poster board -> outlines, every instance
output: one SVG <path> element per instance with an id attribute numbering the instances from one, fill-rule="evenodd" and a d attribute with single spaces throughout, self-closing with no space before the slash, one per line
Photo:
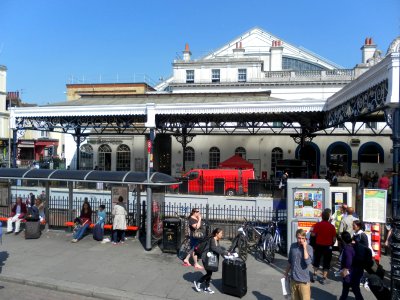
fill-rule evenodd
<path id="1" fill-rule="evenodd" d="M 365 222 L 386 223 L 386 217 L 387 195 L 387 190 L 383 189 L 363 189 L 363 221 Z"/>
<path id="2" fill-rule="evenodd" d="M 324 197 L 322 189 L 296 189 L 293 196 L 294 200 L 294 204 L 293 206 L 294 210 L 293 215 L 296 218 L 320 218 L 323 208 L 323 201 Z"/>
<path id="3" fill-rule="evenodd" d="M 331 199 L 332 204 L 331 205 L 332 210 L 332 214 L 339 209 L 342 204 L 353 207 L 352 198 L 352 187 L 348 187 L 334 186 L 335 187 L 330 187 Z"/>
<path id="4" fill-rule="evenodd" d="M 127 209 L 128 205 L 129 193 L 129 190 L 128 186 L 113 186 L 112 189 L 111 197 L 112 201 L 112 210 L 113 210 L 116 203 L 118 203 L 118 199 L 121 195 L 123 198 L 123 203 Z"/>

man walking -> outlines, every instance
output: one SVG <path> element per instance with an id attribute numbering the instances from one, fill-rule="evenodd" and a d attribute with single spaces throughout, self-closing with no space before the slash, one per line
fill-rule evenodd
<path id="1" fill-rule="evenodd" d="M 356 218 L 353 216 L 354 210 L 352 207 L 348 207 L 347 210 L 347 216 L 343 217 L 340 224 L 339 229 L 339 235 L 340 235 L 345 231 L 349 232 L 352 237 L 354 232 L 353 227 L 353 222 L 358 218 Z"/>
<path id="2" fill-rule="evenodd" d="M 308 267 L 311 263 L 313 258 L 313 250 L 311 246 L 307 244 L 306 237 L 306 232 L 302 229 L 298 229 L 296 232 L 296 236 L 297 242 L 293 243 L 290 248 L 288 259 L 288 264 L 284 274 L 287 279 L 290 271 L 291 275 L 291 279 L 290 283 L 291 289 L 291 294 L 292 300 L 310 300 L 311 298 L 310 279 Z"/>

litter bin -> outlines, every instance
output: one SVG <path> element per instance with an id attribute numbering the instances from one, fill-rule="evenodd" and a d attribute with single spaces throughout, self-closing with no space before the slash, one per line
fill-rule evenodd
<path id="1" fill-rule="evenodd" d="M 224 195 L 225 193 L 225 179 L 223 178 L 215 178 L 214 181 L 214 194 L 219 195 Z"/>
<path id="2" fill-rule="evenodd" d="M 165 219 L 163 222 L 163 239 L 162 246 L 163 244 L 162 250 L 163 252 L 176 253 L 180 246 L 184 232 L 181 227 L 181 219 L 171 218 L 169 219 Z"/>
<path id="3" fill-rule="evenodd" d="M 253 179 L 249 179 L 248 182 L 248 196 L 255 196 L 255 197 L 259 196 L 260 190 L 260 184 L 258 180 Z"/>

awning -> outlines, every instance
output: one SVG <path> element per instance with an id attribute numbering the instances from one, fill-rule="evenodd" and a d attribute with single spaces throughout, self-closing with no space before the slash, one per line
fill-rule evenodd
<path id="1" fill-rule="evenodd" d="M 116 183 L 137 184 L 155 186 L 166 186 L 179 183 L 175 178 L 169 175 L 157 172 L 151 173 L 149 183 L 147 180 L 147 172 L 117 171 L 108 171 L 86 170 L 63 170 L 41 169 L 29 169 L 7 168 L 0 168 L 0 179 L 20 179 L 27 180 L 60 181 L 92 182 Z"/>

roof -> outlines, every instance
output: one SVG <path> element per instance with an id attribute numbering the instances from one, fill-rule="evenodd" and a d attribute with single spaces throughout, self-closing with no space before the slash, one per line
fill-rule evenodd
<path id="1" fill-rule="evenodd" d="M 140 184 L 152 186 L 165 186 L 178 183 L 178 181 L 173 177 L 169 175 L 157 172 L 151 173 L 150 176 L 150 182 L 147 181 L 147 172 L 117 171 L 108 171 L 86 170 L 63 170 L 41 169 L 29 169 L 7 168 L 0 168 L 0 179 L 23 179 L 27 180 L 58 181 L 94 182 L 117 183 L 136 184 Z"/>

